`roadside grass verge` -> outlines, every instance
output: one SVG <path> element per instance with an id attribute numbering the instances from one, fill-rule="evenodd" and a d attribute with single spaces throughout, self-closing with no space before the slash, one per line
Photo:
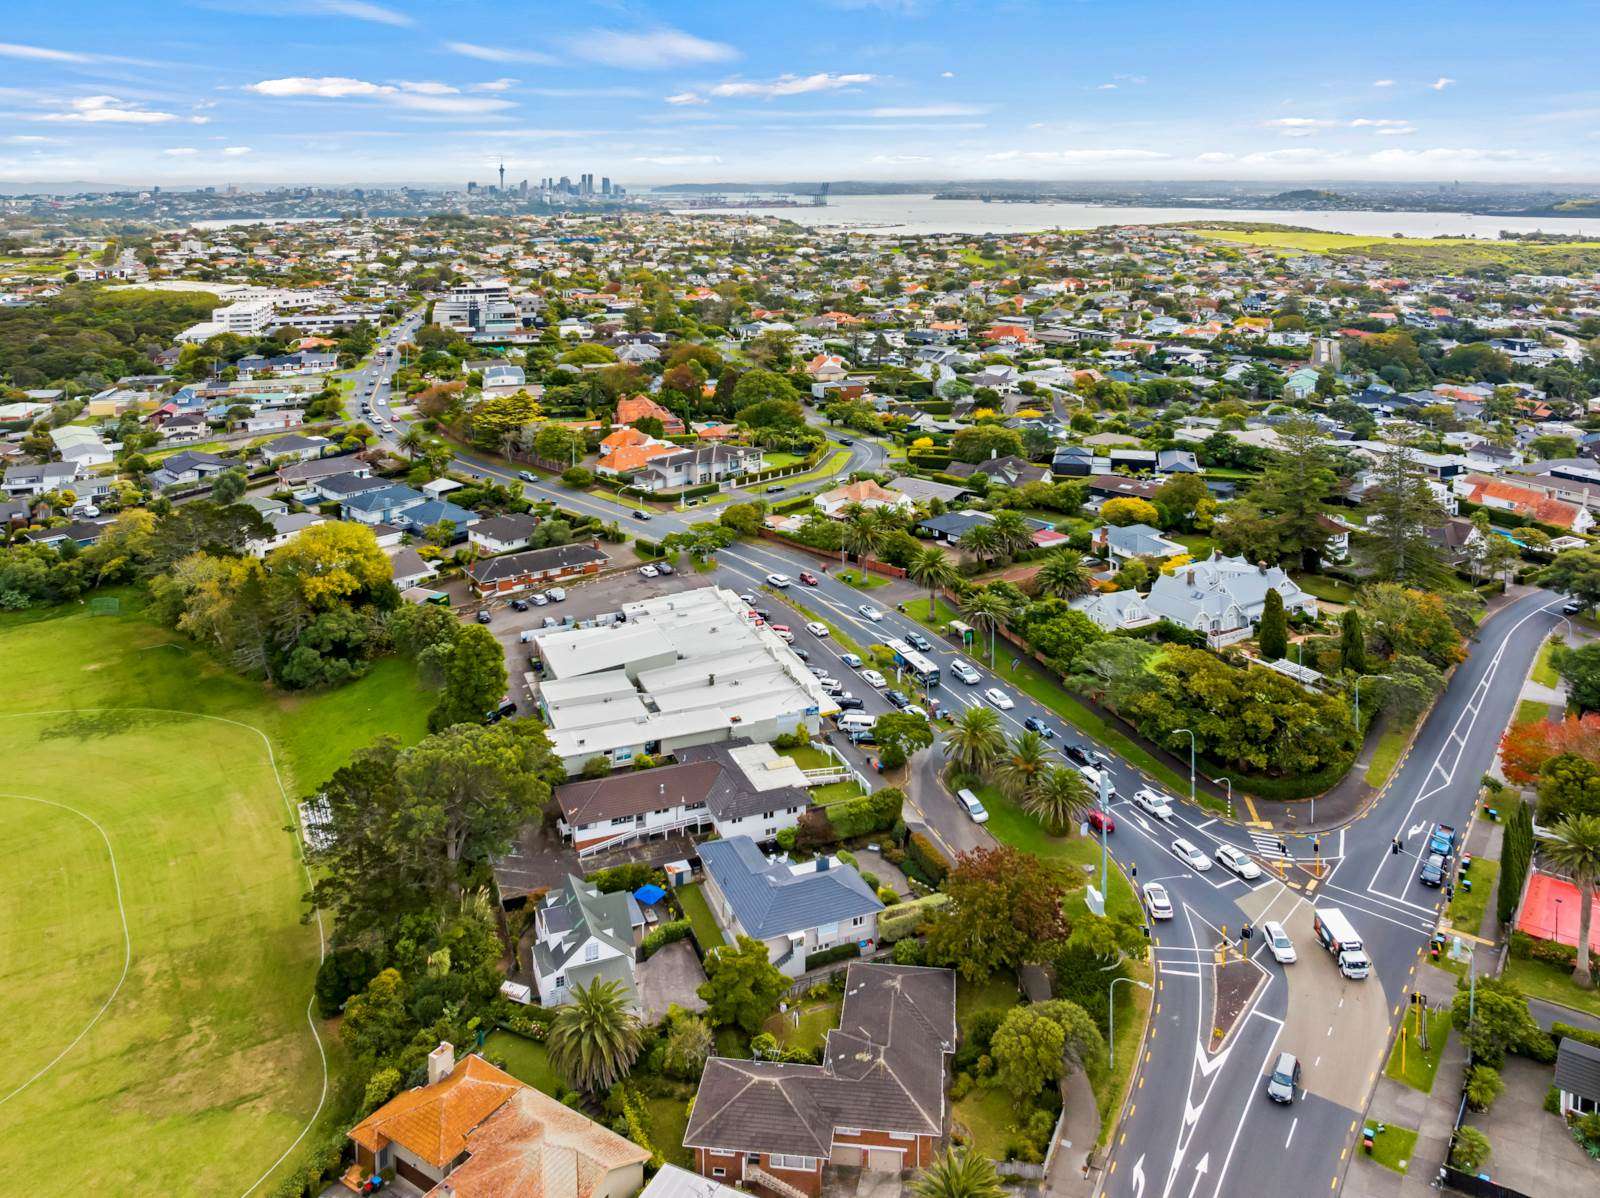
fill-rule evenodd
<path id="1" fill-rule="evenodd" d="M 1382 734 L 1365 774 L 1365 780 L 1369 786 L 1380 789 L 1385 785 L 1398 762 L 1412 729 L 1407 726 L 1388 730 Z"/>
<path id="2" fill-rule="evenodd" d="M 1532 680 L 1542 685 L 1553 688 L 1560 686 L 1560 678 L 1552 663 L 1552 657 L 1557 646 L 1563 643 L 1558 637 L 1550 637 L 1542 646 L 1530 674 Z"/>
<path id="3" fill-rule="evenodd" d="M 1425 1017 L 1429 1044 L 1426 1050 L 1421 1046 L 1416 1031 L 1416 1016 L 1414 1009 L 1408 1008 L 1403 1022 L 1401 1035 L 1397 1037 L 1385 1069 L 1387 1076 L 1423 1093 L 1430 1093 L 1451 1027 L 1451 1012 L 1447 1009 L 1430 1013 Z"/>
<path id="4" fill-rule="evenodd" d="M 1600 1019 L 1600 990 L 1579 988 L 1573 981 L 1571 968 L 1563 965 L 1509 956 L 1506 961 L 1502 976 L 1513 982 L 1528 996 L 1571 1008 Z"/>
<path id="5" fill-rule="evenodd" d="M 1447 911 L 1452 928 L 1475 936 L 1479 935 L 1484 915 L 1496 891 L 1501 862 L 1492 859 L 1474 858 L 1468 877 L 1473 884 L 1470 892 L 1458 884 Z"/>
<path id="6" fill-rule="evenodd" d="M 1407 1172 L 1414 1152 L 1418 1134 L 1416 1130 L 1391 1124 L 1375 1135 L 1370 1159 L 1390 1170 L 1403 1174 Z"/>
<path id="7" fill-rule="evenodd" d="M 1521 724 L 1547 720 L 1550 714 L 1550 705 L 1535 699 L 1521 699 L 1518 704 L 1512 721 L 1516 724 Z"/>

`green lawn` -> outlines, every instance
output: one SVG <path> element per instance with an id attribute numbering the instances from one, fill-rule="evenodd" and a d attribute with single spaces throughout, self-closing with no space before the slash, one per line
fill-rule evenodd
<path id="1" fill-rule="evenodd" d="M 1374 1137 L 1374 1147 L 1370 1156 L 1375 1162 L 1398 1173 L 1406 1173 L 1414 1151 L 1418 1134 L 1416 1130 L 1390 1124 Z"/>
<path id="2" fill-rule="evenodd" d="M 1519 724 L 1541 721 L 1549 719 L 1550 706 L 1536 699 L 1521 699 L 1515 711 L 1513 722 Z"/>
<path id="3" fill-rule="evenodd" d="M 959 975 L 957 981 L 956 1012 L 958 1027 L 964 1029 L 973 1014 L 985 1010 L 1007 1010 L 1022 1000 L 1015 977 L 1008 974 L 994 974 L 984 981 L 974 982 Z"/>
<path id="4" fill-rule="evenodd" d="M 1015 1109 L 1008 1095 L 998 1086 L 975 1085 L 965 1096 L 953 1105 L 952 1118 L 967 1129 L 970 1145 L 974 1151 L 992 1160 L 1005 1160 L 1007 1145 L 1021 1138 Z"/>
<path id="5" fill-rule="evenodd" d="M 834 450 L 814 469 L 798 474 L 785 476 L 782 480 L 786 486 L 801 484 L 832 478 L 849 462 L 851 451 L 847 448 L 841 447 Z"/>
<path id="6" fill-rule="evenodd" d="M 1293 575 L 1294 581 L 1305 591 L 1316 598 L 1343 605 L 1354 602 L 1356 595 L 1356 588 L 1344 581 L 1320 575 L 1298 572 Z"/>
<path id="7" fill-rule="evenodd" d="M 1451 1014 L 1448 1009 L 1426 1015 L 1429 1041 L 1429 1047 L 1425 1050 L 1420 1047 L 1415 1031 L 1416 1014 L 1408 1007 L 1401 1036 L 1396 1039 L 1385 1072 L 1389 1077 L 1424 1093 L 1431 1091 L 1450 1028 Z"/>
<path id="8" fill-rule="evenodd" d="M 778 469 L 797 465 L 805 460 L 803 455 L 786 452 L 771 452 L 763 454 L 762 469 Z"/>
<path id="9" fill-rule="evenodd" d="M 1208 534 L 1198 533 L 1188 533 L 1186 534 L 1170 534 L 1168 538 L 1183 545 L 1191 556 L 1197 559 L 1209 557 L 1216 545 L 1214 540 Z"/>
<path id="10" fill-rule="evenodd" d="M 677 887 L 675 893 L 691 925 L 692 931 L 703 952 L 727 943 L 701 891 L 700 883 Z"/>
<path id="11" fill-rule="evenodd" d="M 819 805 L 826 805 L 858 797 L 865 793 L 855 780 L 847 779 L 811 789 L 810 796 L 813 802 Z"/>
<path id="12" fill-rule="evenodd" d="M 1600 989 L 1582 990 L 1572 982 L 1571 967 L 1508 956 L 1502 976 L 1514 982 L 1526 995 L 1573 1008 L 1600 1018 Z"/>
<path id="13" fill-rule="evenodd" d="M 1388 780 L 1398 761 L 1411 731 L 1409 727 L 1388 730 L 1380 738 L 1372 760 L 1365 773 L 1365 781 L 1372 787 L 1381 788 Z"/>
<path id="14" fill-rule="evenodd" d="M 836 572 L 836 577 L 853 588 L 859 590 L 872 590 L 888 585 L 889 580 L 884 576 L 860 570 L 841 570 Z"/>
<path id="15" fill-rule="evenodd" d="M 646 1097 L 645 1105 L 652 1145 L 669 1163 L 685 1168 L 693 1169 L 693 1151 L 682 1146 L 688 1120 L 687 1100 L 675 1097 L 658 1095 Z"/>
<path id="16" fill-rule="evenodd" d="M 483 1047 L 484 1054 L 505 1062 L 506 1071 L 519 1080 L 552 1096 L 557 1096 L 570 1089 L 549 1062 L 547 1050 L 544 1045 L 519 1035 L 503 1031 L 496 1031 L 487 1037 Z"/>
<path id="17" fill-rule="evenodd" d="M 1545 642 L 1539 653 L 1530 675 L 1533 681 L 1552 688 L 1559 686 L 1560 678 L 1551 661 L 1554 650 L 1562 641 L 1557 637 L 1552 637 Z"/>
<path id="18" fill-rule="evenodd" d="M 834 759 L 822 750 L 808 745 L 794 748 L 778 750 L 779 755 L 790 758 L 803 770 L 823 769 L 835 764 Z"/>
<path id="19" fill-rule="evenodd" d="M 293 803 L 381 730 L 413 742 L 422 735 L 427 703 L 406 666 L 389 662 L 361 681 L 331 694 L 285 697 L 228 673 L 185 642 L 134 614 L 96 618 L 74 605 L 51 612 L 0 617 L 7 667 L 0 685 L 0 749 L 8 771 L 0 823 L 7 849 L 0 866 L 0 1008 L 19 1029 L 0 1069 L 7 1138 L 49 1159 L 53 1188 L 74 1193 L 109 1187 L 134 1193 L 240 1192 L 255 1184 L 317 1114 L 324 1066 L 306 1014 L 319 953 L 317 927 L 300 922 L 307 879 L 290 832 Z M 335 1130 L 326 1104 L 312 1140 Z M 93 1124 L 96 1151 L 83 1152 L 82 1127 Z M 319 1026 L 338 1069 L 338 1042 Z"/>
<path id="20" fill-rule="evenodd" d="M 973 789 L 990 815 L 986 828 L 1000 841 L 1029 853 L 1054 860 L 1066 867 L 1073 881 L 1079 888 L 1066 904 L 1069 916 L 1086 910 L 1081 889 L 1085 883 L 1100 884 L 1101 844 L 1098 836 L 1086 837 L 1075 833 L 1067 837 L 1051 836 L 1038 820 L 1024 811 L 993 785 L 984 784 Z M 1108 914 L 1138 916 L 1142 910 L 1132 887 L 1112 860 L 1108 875 Z"/>
<path id="21" fill-rule="evenodd" d="M 771 1033 L 786 1047 L 803 1051 L 810 1051 L 821 1046 L 828 1031 L 839 1026 L 842 998 L 834 998 L 819 1002 L 804 1004 L 787 1012 L 774 1014 L 763 1024 L 763 1030 Z"/>
<path id="22" fill-rule="evenodd" d="M 1468 875 L 1472 883 L 1471 892 L 1458 885 L 1448 908 L 1452 928 L 1475 936 L 1479 935 L 1484 914 L 1496 891 L 1500 861 L 1475 857 Z"/>

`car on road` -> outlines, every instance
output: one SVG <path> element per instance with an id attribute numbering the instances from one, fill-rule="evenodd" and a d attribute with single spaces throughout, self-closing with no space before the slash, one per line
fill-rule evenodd
<path id="1" fill-rule="evenodd" d="M 802 571 L 797 575 L 798 580 L 802 585 L 814 587 L 819 585 L 819 581 L 815 575 L 806 571 Z"/>
<path id="2" fill-rule="evenodd" d="M 1001 710 L 1010 710 L 1014 708 L 1014 702 L 1004 691 L 998 688 L 989 688 L 983 692 L 983 697 L 991 704 Z"/>
<path id="3" fill-rule="evenodd" d="M 853 439 L 841 437 L 837 439 L 837 443 L 841 446 L 845 446 L 847 447 L 853 445 Z"/>
<path id="4" fill-rule="evenodd" d="M 779 573 L 773 573 L 766 576 L 766 582 L 773 587 L 779 589 L 787 589 L 791 584 L 791 580 L 789 576 Z"/>
<path id="5" fill-rule="evenodd" d="M 957 798 L 962 804 L 970 818 L 977 824 L 982 824 L 988 822 L 989 814 L 979 799 L 970 789 L 962 789 L 957 792 Z"/>
<path id="6" fill-rule="evenodd" d="M 634 510 L 631 514 L 632 518 L 642 521 L 650 521 L 652 518 L 649 512 L 641 510 Z"/>
<path id="7" fill-rule="evenodd" d="M 1419 872 L 1418 879 L 1423 885 L 1435 888 L 1442 886 L 1444 878 L 1446 866 L 1445 858 L 1441 854 L 1433 853 L 1426 858 Z"/>
<path id="8" fill-rule="evenodd" d="M 1133 794 L 1132 801 L 1136 807 L 1155 818 L 1169 821 L 1173 816 L 1173 809 L 1167 797 L 1160 792 L 1148 787 L 1142 787 Z"/>
<path id="9" fill-rule="evenodd" d="M 543 593 L 535 592 L 528 596 L 529 603 L 536 607 L 541 607 L 547 605 L 550 601 L 547 595 Z"/>
<path id="10" fill-rule="evenodd" d="M 772 625 L 771 630 L 784 641 L 792 644 L 795 638 L 793 633 L 787 626 L 779 625 Z"/>
<path id="11" fill-rule="evenodd" d="M 849 668 L 858 669 L 863 665 L 862 659 L 857 655 L 853 653 L 845 653 L 840 655 L 840 659 L 843 664 Z"/>
<path id="12" fill-rule="evenodd" d="M 1172 841 L 1170 847 L 1174 855 L 1197 872 L 1206 872 L 1212 868 L 1212 860 L 1189 840 L 1179 837 Z"/>
<path id="13" fill-rule="evenodd" d="M 770 494 L 780 493 L 785 490 L 784 484 L 771 484 L 765 488 L 765 493 Z"/>
<path id="14" fill-rule="evenodd" d="M 1119 796 L 1107 770 L 1102 766 L 1082 765 L 1077 768 L 1094 795 L 1099 797 L 1103 779 L 1105 786 L 1105 796 L 1108 802 L 1114 800 Z"/>
<path id="15" fill-rule="evenodd" d="M 1218 846 L 1213 855 L 1216 861 L 1244 880 L 1255 880 L 1261 876 L 1261 870 L 1257 863 L 1237 847 L 1223 844 Z"/>
<path id="16" fill-rule="evenodd" d="M 1300 1084 L 1301 1076 L 1301 1067 L 1296 1057 L 1288 1052 L 1283 1052 L 1279 1056 L 1268 1078 L 1266 1089 L 1267 1096 L 1275 1102 L 1282 1104 L 1292 1104 L 1296 1098 L 1296 1091 Z"/>
<path id="17" fill-rule="evenodd" d="M 806 631 L 816 638 L 825 638 L 829 636 L 829 630 L 827 625 L 817 621 L 807 622 L 805 626 Z"/>
<path id="18" fill-rule="evenodd" d="M 1098 808 L 1090 810 L 1086 817 L 1086 823 L 1092 831 L 1098 833 L 1103 832 L 1108 835 L 1114 833 L 1116 829 L 1114 818 L 1108 813 Z"/>
<path id="19" fill-rule="evenodd" d="M 916 649 L 923 652 L 931 651 L 932 646 L 928 639 L 918 633 L 912 632 L 906 635 L 905 639 L 909 643 Z"/>
<path id="20" fill-rule="evenodd" d="M 963 661 L 956 661 L 951 666 L 951 673 L 963 683 L 969 685 L 978 685 L 981 680 L 981 676 L 975 668 Z"/>
<path id="21" fill-rule="evenodd" d="M 651 579 L 658 577 L 659 572 L 654 565 L 645 565 L 640 567 L 637 572 L 642 578 Z"/>
<path id="22" fill-rule="evenodd" d="M 517 478 L 529 483 L 538 483 L 538 478 L 532 471 L 520 471 Z"/>
<path id="23" fill-rule="evenodd" d="M 902 710 L 911 706 L 910 700 L 902 691 L 891 689 L 885 692 L 885 699 L 898 710 Z"/>
<path id="24" fill-rule="evenodd" d="M 863 604 L 858 606 L 858 612 L 867 619 L 874 622 L 880 622 L 883 618 L 883 611 L 870 604 Z"/>
<path id="25" fill-rule="evenodd" d="M 486 608 L 477 612 L 475 617 L 478 624 L 489 624 L 492 619 L 492 615 Z"/>
<path id="26" fill-rule="evenodd" d="M 750 593 L 741 593 L 738 597 L 743 602 L 747 604 L 754 604 L 756 600 L 754 594 Z"/>
<path id="27" fill-rule="evenodd" d="M 1167 890 L 1160 883 L 1150 882 L 1142 887 L 1145 908 L 1152 920 L 1168 920 L 1173 918 L 1174 910 Z"/>
<path id="28" fill-rule="evenodd" d="M 869 669 L 862 671 L 862 679 L 869 685 L 877 689 L 881 689 L 886 686 L 886 678 L 878 671 Z"/>
<path id="29" fill-rule="evenodd" d="M 1281 964 L 1296 963 L 1297 955 L 1293 943 L 1288 937 L 1281 924 L 1275 921 L 1267 921 L 1262 926 L 1262 937 L 1264 943 L 1276 961 Z"/>
<path id="30" fill-rule="evenodd" d="M 1046 739 L 1052 739 L 1055 735 L 1055 730 L 1038 717 L 1028 716 L 1024 721 L 1024 727 Z"/>
<path id="31" fill-rule="evenodd" d="M 1110 764 L 1108 757 L 1104 754 L 1098 751 L 1076 743 L 1063 744 L 1062 751 L 1063 755 L 1071 762 L 1081 767 L 1089 767 L 1102 768 Z"/>

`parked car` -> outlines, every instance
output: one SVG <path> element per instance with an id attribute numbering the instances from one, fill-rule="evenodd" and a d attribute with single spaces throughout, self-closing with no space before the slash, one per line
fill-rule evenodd
<path id="1" fill-rule="evenodd" d="M 1170 847 L 1174 855 L 1197 872 L 1208 872 L 1212 867 L 1212 860 L 1189 840 L 1181 837 L 1173 840 Z"/>
<path id="2" fill-rule="evenodd" d="M 951 672 L 958 680 L 968 685 L 976 685 L 980 683 L 982 677 L 975 668 L 963 661 L 956 661 L 951 666 Z"/>
<path id="3" fill-rule="evenodd" d="M 780 625 L 772 625 L 771 629 L 781 639 L 787 643 L 791 643 L 795 640 L 793 632 L 786 626 Z"/>
<path id="4" fill-rule="evenodd" d="M 1145 787 L 1136 791 L 1132 797 L 1133 804 L 1156 819 L 1169 820 L 1173 817 L 1173 810 L 1167 797 L 1151 788 Z"/>
<path id="5" fill-rule="evenodd" d="M 1173 918 L 1174 910 L 1168 892 L 1160 883 L 1150 882 L 1143 886 L 1144 905 L 1152 920 L 1168 920 Z"/>
<path id="6" fill-rule="evenodd" d="M 1217 847 L 1213 854 L 1216 860 L 1240 878 L 1247 881 L 1260 878 L 1261 870 L 1257 863 L 1237 847 L 1223 844 Z"/>
<path id="7" fill-rule="evenodd" d="M 844 687 L 841 681 L 831 677 L 825 677 L 819 680 L 820 685 L 824 692 L 832 696 L 842 695 L 844 692 Z"/>
<path id="8" fill-rule="evenodd" d="M 989 688 L 983 692 L 983 696 L 987 701 L 1000 710 L 1010 710 L 1014 708 L 1014 702 L 1004 691 L 998 688 Z"/>
<path id="9" fill-rule="evenodd" d="M 837 696 L 836 701 L 842 710 L 854 710 L 858 711 L 864 709 L 864 700 L 849 693 Z"/>
<path id="10" fill-rule="evenodd" d="M 547 597 L 551 602 L 558 603 L 565 601 L 567 597 L 567 592 L 562 587 L 552 587 L 545 593 Z M 670 568 L 663 564 L 657 567 L 658 571 L 662 573 L 670 573 Z"/>
<path id="11" fill-rule="evenodd" d="M 1296 1091 L 1300 1084 L 1301 1076 L 1301 1067 L 1296 1057 L 1288 1052 L 1283 1052 L 1279 1056 L 1268 1079 L 1266 1090 L 1267 1096 L 1275 1102 L 1282 1104 L 1292 1104 L 1296 1098 Z"/>
<path id="12" fill-rule="evenodd" d="M 1585 604 L 1580 599 L 1572 599 L 1562 606 L 1561 611 L 1564 614 L 1569 616 L 1581 614 L 1585 609 Z"/>
<path id="13" fill-rule="evenodd" d="M 801 571 L 797 577 L 799 582 L 804 585 L 812 587 L 819 585 L 819 581 L 817 577 L 809 572 Z"/>
<path id="14" fill-rule="evenodd" d="M 860 614 L 867 619 L 874 622 L 880 622 L 883 618 L 883 612 L 870 604 L 861 604 L 857 609 Z"/>
<path id="15" fill-rule="evenodd" d="M 794 655 L 804 662 L 809 661 L 809 652 L 804 648 L 796 646 L 791 649 Z"/>
<path id="16" fill-rule="evenodd" d="M 1267 921 L 1262 926 L 1262 935 L 1264 943 L 1276 961 L 1281 964 L 1291 964 L 1297 960 L 1296 949 L 1279 922 Z"/>
<path id="17" fill-rule="evenodd" d="M 648 579 L 652 579 L 657 577 L 659 573 L 655 566 L 649 564 L 639 567 L 637 572 L 642 577 Z"/>
<path id="18" fill-rule="evenodd" d="M 1028 716 L 1024 721 L 1024 728 L 1033 731 L 1045 739 L 1052 739 L 1055 735 L 1055 730 L 1038 717 Z"/>
<path id="19" fill-rule="evenodd" d="M 1098 808 L 1090 809 L 1085 822 L 1094 833 L 1103 832 L 1108 835 L 1115 832 L 1116 828 L 1114 818 L 1108 813 Z"/>
<path id="20" fill-rule="evenodd" d="M 886 686 L 886 680 L 882 674 L 878 671 L 869 669 L 862 671 L 862 679 L 869 685 L 877 689 L 881 689 Z"/>
<path id="21" fill-rule="evenodd" d="M 929 719 L 929 714 L 922 706 L 915 704 L 910 704 L 903 709 L 905 714 L 916 716 L 925 719 Z"/>
<path id="22" fill-rule="evenodd" d="M 511 602 L 510 606 L 514 612 L 525 612 L 529 610 L 529 603 L 523 599 L 516 599 Z"/>
<path id="23" fill-rule="evenodd" d="M 957 798 L 961 802 L 970 818 L 976 823 L 981 824 L 988 822 L 989 815 L 982 803 L 970 789 L 963 788 L 957 792 Z"/>
<path id="24" fill-rule="evenodd" d="M 535 607 L 541 607 L 547 605 L 550 601 L 544 593 L 538 592 L 533 592 L 528 597 L 528 601 Z"/>
<path id="25" fill-rule="evenodd" d="M 805 626 L 806 631 L 815 637 L 820 638 L 825 638 L 829 636 L 829 630 L 826 624 L 816 621 L 808 622 Z"/>
<path id="26" fill-rule="evenodd" d="M 665 576 L 670 575 L 674 573 L 674 569 L 669 563 L 663 562 L 656 563 L 656 568 L 659 574 Z"/>
<path id="27" fill-rule="evenodd" d="M 885 698 L 895 708 L 901 710 L 907 708 L 911 705 L 910 700 L 902 691 L 891 689 L 885 692 Z"/>
<path id="28" fill-rule="evenodd" d="M 477 612 L 476 617 L 477 623 L 486 625 L 492 622 L 492 615 L 486 608 Z"/>
<path id="29" fill-rule="evenodd" d="M 767 583 L 777 589 L 787 589 L 791 584 L 791 580 L 789 576 L 779 573 L 770 573 L 766 578 Z"/>

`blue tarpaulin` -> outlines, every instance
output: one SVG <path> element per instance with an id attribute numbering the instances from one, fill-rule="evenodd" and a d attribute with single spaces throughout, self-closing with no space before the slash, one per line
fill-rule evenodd
<path id="1" fill-rule="evenodd" d="M 665 896 L 666 891 L 652 883 L 641 887 L 634 892 L 635 899 L 643 906 L 651 906 L 661 901 Z"/>

